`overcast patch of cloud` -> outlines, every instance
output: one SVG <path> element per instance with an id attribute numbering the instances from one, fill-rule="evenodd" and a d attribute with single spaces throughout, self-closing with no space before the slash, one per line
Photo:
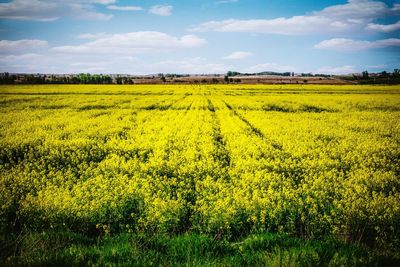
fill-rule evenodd
<path id="1" fill-rule="evenodd" d="M 0 3 L 0 18 L 6 19 L 23 20 L 43 21 L 43 22 L 56 20 L 64 16 L 72 17 L 81 19 L 96 20 L 108 20 L 112 18 L 112 15 L 103 13 L 96 11 L 96 5 L 107 5 L 115 3 L 115 0 L 65 0 L 61 1 L 43 0 L 13 0 L 10 2 L 4 3 Z"/>
<path id="2" fill-rule="evenodd" d="M 148 31 L 144 32 L 133 32 L 121 34 L 108 34 L 104 33 L 94 34 L 83 34 L 78 37 L 90 40 L 78 45 L 50 47 L 47 41 L 39 40 L 18 40 L 14 41 L 6 40 L 0 40 L 0 71 L 40 73 L 77 73 L 81 72 L 104 73 L 121 73 L 142 74 L 162 72 L 201 73 L 211 73 L 225 71 L 224 65 L 212 63 L 202 59 L 191 59 L 153 62 L 146 60 L 140 61 L 137 57 L 145 58 L 148 53 L 158 53 L 162 54 L 166 52 L 200 47 L 206 44 L 206 40 L 193 35 L 186 35 L 179 37 L 160 32 Z"/>
<path id="3" fill-rule="evenodd" d="M 149 31 L 144 31 L 142 32 L 133 32 L 121 34 L 106 35 L 101 33 L 99 38 L 89 42 L 78 45 L 70 46 L 60 46 L 51 48 L 53 52 L 68 53 L 103 54 L 110 54 L 127 55 L 143 53 L 151 51 L 174 49 L 184 48 L 199 47 L 206 44 L 206 40 L 193 35 L 187 35 L 180 37 L 175 37 L 161 32 Z M 94 36 L 84 35 L 83 37 L 96 37 Z"/>
<path id="4" fill-rule="evenodd" d="M 369 69 L 383 69 L 387 68 L 387 65 L 385 64 L 380 64 L 376 65 L 366 65 L 365 67 Z"/>
<path id="5" fill-rule="evenodd" d="M 210 60 L 199 57 L 197 58 L 188 58 L 180 60 L 168 60 L 164 61 L 156 62 L 152 64 L 145 64 L 142 68 L 143 74 L 150 73 L 171 73 L 198 74 L 221 74 L 225 73 L 229 70 L 229 66 L 223 64 L 210 62 Z"/>
<path id="6" fill-rule="evenodd" d="M 264 64 L 259 64 L 252 66 L 249 68 L 243 70 L 242 72 L 249 73 L 255 73 L 267 71 L 276 72 L 293 72 L 297 71 L 296 67 L 289 65 L 285 65 L 273 63 L 262 63 Z"/>
<path id="7" fill-rule="evenodd" d="M 14 56 L 0 57 L 0 72 L 39 73 L 82 73 L 125 74 L 132 74 L 143 75 L 161 73 L 203 74 L 225 73 L 232 67 L 219 63 L 214 63 L 207 59 L 201 58 L 187 58 L 176 60 L 164 60 L 153 62 L 146 59 L 139 59 L 134 57 L 115 55 L 102 58 L 93 55 L 59 54 L 45 53 L 43 54 L 25 54 Z"/>
<path id="8" fill-rule="evenodd" d="M 326 50 L 343 51 L 360 51 L 364 50 L 384 48 L 393 47 L 400 47 L 400 39 L 394 38 L 385 39 L 381 40 L 369 41 L 355 40 L 343 38 L 334 38 L 329 40 L 325 40 L 315 45 L 315 48 L 320 49 Z"/>
<path id="9" fill-rule="evenodd" d="M 343 74 L 341 75 L 348 74 L 356 73 L 358 72 L 353 65 L 343 65 L 345 66 L 334 67 L 330 66 L 326 66 L 313 71 L 313 73 L 320 74 L 329 74 L 338 75 Z"/>
<path id="10" fill-rule="evenodd" d="M 107 9 L 121 11 L 139 11 L 143 10 L 143 8 L 139 6 L 120 6 L 114 5 L 111 5 L 107 6 Z"/>
<path id="11" fill-rule="evenodd" d="M 40 49 L 48 47 L 48 42 L 43 40 L 29 39 L 25 39 L 21 40 L 0 40 L 0 54 L 6 54 L 22 52 L 25 53 L 29 51 Z"/>
<path id="12" fill-rule="evenodd" d="M 400 30 L 400 21 L 396 22 L 398 23 L 384 25 L 382 24 L 369 23 L 366 28 L 366 29 L 371 30 L 388 33 L 390 32 L 394 32 L 395 31 Z"/>

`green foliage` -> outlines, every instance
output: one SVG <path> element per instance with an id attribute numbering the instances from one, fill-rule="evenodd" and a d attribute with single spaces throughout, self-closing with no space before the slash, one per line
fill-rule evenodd
<path id="1" fill-rule="evenodd" d="M 175 236 L 122 234 L 98 239 L 92 239 L 69 232 L 51 231 L 38 234 L 28 234 L 23 237 L 10 255 L 0 258 L 1 266 L 29 265 L 40 266 L 46 265 L 73 266 L 92 265 L 96 266 L 113 265 L 136 266 L 148 266 L 152 265 L 161 266 L 238 266 L 247 265 L 256 266 L 260 265 L 275 266 L 380 266 L 386 264 L 399 264 L 400 260 L 399 255 L 393 258 L 369 253 L 367 248 L 359 245 L 350 245 L 329 239 L 317 241 L 308 241 L 283 235 L 277 235 L 269 233 L 255 235 L 233 242 L 222 240 L 216 240 L 205 235 L 189 234 Z"/>

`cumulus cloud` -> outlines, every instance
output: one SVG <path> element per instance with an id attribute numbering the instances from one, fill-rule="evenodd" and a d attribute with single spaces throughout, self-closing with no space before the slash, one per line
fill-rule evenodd
<path id="1" fill-rule="evenodd" d="M 394 38 L 379 40 L 371 41 L 367 41 L 355 40 L 343 38 L 333 38 L 335 39 L 325 40 L 315 45 L 315 48 L 320 49 L 326 50 L 345 51 L 357 51 L 373 49 L 392 47 L 400 47 L 400 39 Z"/>
<path id="2" fill-rule="evenodd" d="M 138 11 L 143 10 L 143 8 L 139 6 L 120 6 L 114 5 L 111 5 L 107 6 L 107 9 L 121 11 Z"/>
<path id="3" fill-rule="evenodd" d="M 395 31 L 400 30 L 400 21 L 397 22 L 397 23 L 385 25 L 381 24 L 369 23 L 366 28 L 369 30 L 373 30 L 382 32 L 386 32 L 386 33 Z"/>
<path id="4" fill-rule="evenodd" d="M 240 51 L 236 51 L 238 52 L 234 52 L 229 55 L 225 57 L 223 57 L 223 59 L 230 60 L 239 60 L 247 58 L 253 55 L 254 54 L 250 52 Z"/>
<path id="5" fill-rule="evenodd" d="M 282 17 L 271 19 L 251 19 L 245 20 L 231 19 L 219 21 L 209 21 L 190 28 L 189 31 L 200 32 L 212 31 L 221 32 L 247 32 L 290 35 L 313 34 L 338 33 L 354 32 L 365 28 L 368 23 L 372 23 L 376 19 L 392 15 L 400 15 L 400 9 L 398 5 L 390 7 L 383 2 L 364 0 L 350 0 L 345 4 L 330 6 L 322 10 L 313 12 L 306 15 L 295 16 L 286 18 Z"/>
<path id="6" fill-rule="evenodd" d="M 345 66 L 334 67 L 330 66 L 326 66 L 318 69 L 312 72 L 314 73 L 333 74 L 335 75 L 346 74 L 356 73 L 357 71 L 354 66 L 350 65 L 343 65 Z"/>
<path id="7" fill-rule="evenodd" d="M 161 16 L 170 16 L 172 14 L 173 6 L 169 5 L 156 5 L 152 7 L 151 7 L 149 11 L 150 13 Z"/>
<path id="8" fill-rule="evenodd" d="M 52 21 L 64 16 L 68 16 L 82 19 L 97 20 L 108 20 L 112 18 L 112 15 L 102 13 L 96 11 L 96 5 L 106 5 L 115 3 L 115 0 L 66 0 L 62 1 L 42 0 L 13 0 L 10 2 L 4 3 L 0 3 L 0 18 L 7 19 L 24 20 L 47 21 Z"/>

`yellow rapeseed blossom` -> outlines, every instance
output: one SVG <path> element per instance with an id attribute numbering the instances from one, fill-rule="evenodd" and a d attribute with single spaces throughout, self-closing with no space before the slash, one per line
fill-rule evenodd
<path id="1" fill-rule="evenodd" d="M 0 216 L 8 223 L 19 221 L 27 227 L 38 229 L 53 227 L 107 234 L 119 231 L 152 231 L 179 232 L 193 230 L 221 236 L 246 232 L 279 231 L 308 236 L 338 234 L 353 239 L 371 237 L 381 242 L 399 234 L 400 216 L 400 88 L 396 86 L 238 85 L 143 85 L 125 86 L 103 85 L 0 86 L 0 98 Z"/>

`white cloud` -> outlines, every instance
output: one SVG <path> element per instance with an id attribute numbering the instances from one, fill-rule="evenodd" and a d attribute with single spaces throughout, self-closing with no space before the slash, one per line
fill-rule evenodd
<path id="1" fill-rule="evenodd" d="M 110 62 L 104 61 L 98 61 L 96 62 L 78 62 L 70 63 L 68 67 L 71 69 L 75 69 L 77 71 L 76 72 L 95 73 L 106 71 L 106 65 Z"/>
<path id="2" fill-rule="evenodd" d="M 121 34 L 108 35 L 101 33 L 98 38 L 93 41 L 78 45 L 72 46 L 63 46 L 53 47 L 52 50 L 56 52 L 67 53 L 90 53 L 88 54 L 100 53 L 123 54 L 128 55 L 134 53 L 140 53 L 148 51 L 183 48 L 198 47 L 204 45 L 207 41 L 194 35 L 185 35 L 179 38 L 161 32 L 147 31 L 141 32 L 132 32 Z M 95 37 L 96 35 L 91 36 L 86 34 L 80 37 Z"/>
<path id="3" fill-rule="evenodd" d="M 107 37 L 111 35 L 104 32 L 100 32 L 102 33 L 97 33 L 93 34 L 89 33 L 81 34 L 77 35 L 77 38 L 82 39 L 97 39 Z"/>
<path id="4" fill-rule="evenodd" d="M 377 65 L 366 65 L 365 67 L 369 69 L 383 69 L 387 67 L 387 65 L 385 64 L 381 64 Z"/>
<path id="5" fill-rule="evenodd" d="M 106 5 L 114 3 L 117 0 L 66 0 L 62 1 L 42 0 L 13 0 L 10 2 L 4 3 L 0 3 L 0 18 L 7 19 L 24 20 L 47 21 L 52 21 L 64 16 L 74 17 L 79 19 L 100 20 L 108 20 L 112 18 L 112 15 L 101 13 L 96 11 L 96 5 Z"/>
<path id="6" fill-rule="evenodd" d="M 108 8 L 106 9 L 121 11 L 138 11 L 143 10 L 143 8 L 139 6 L 123 6 L 111 5 L 106 7 Z"/>
<path id="7" fill-rule="evenodd" d="M 61 46 L 52 48 L 52 51 L 64 53 L 75 53 L 102 54 L 106 53 L 123 55 L 127 55 L 141 53 L 151 51 L 197 47 L 204 45 L 206 41 L 194 35 L 186 35 L 179 38 L 164 33 L 152 31 L 144 31 L 142 32 L 133 32 L 121 34 L 106 35 L 87 43 L 73 46 Z"/>
<path id="8" fill-rule="evenodd" d="M 0 56 L 0 71 L 24 73 L 73 73 L 86 72 L 97 73 L 102 72 L 111 62 L 109 57 L 106 61 L 103 59 L 79 55 L 80 56 L 67 54 L 64 55 L 60 54 L 55 54 L 50 51 L 39 54 L 29 53 L 28 54 Z"/>
<path id="9" fill-rule="evenodd" d="M 386 25 L 380 24 L 369 23 L 366 28 L 366 29 L 370 30 L 374 30 L 382 32 L 386 32 L 386 33 L 395 31 L 400 30 L 400 21 L 396 22 L 398 23 L 390 24 Z"/>
<path id="10" fill-rule="evenodd" d="M 392 47 L 400 47 L 400 39 L 394 38 L 380 40 L 370 41 L 363 41 L 341 38 L 333 38 L 335 39 L 325 40 L 313 46 L 318 49 L 328 50 L 343 51 L 358 51 L 363 50 L 383 48 Z"/>
<path id="11" fill-rule="evenodd" d="M 0 57 L 0 62 L 7 63 L 20 62 L 32 60 L 38 60 L 41 56 L 40 54 L 32 53 L 25 53 L 27 54 L 15 55 L 8 55 Z"/>
<path id="12" fill-rule="evenodd" d="M 48 42 L 43 40 L 29 39 L 24 39 L 22 40 L 18 40 L 14 41 L 10 40 L 0 40 L 0 53 L 8 53 L 23 52 L 45 48 L 48 46 Z"/>
<path id="13" fill-rule="evenodd" d="M 173 60 L 160 60 L 152 61 L 147 58 L 138 59 L 138 58 L 117 55 L 115 54 L 102 57 L 95 55 L 83 55 L 55 53 L 50 53 L 40 54 L 30 54 L 15 56 L 0 57 L 0 73 L 5 71 L 12 72 L 45 73 L 115 73 L 138 74 L 167 73 L 203 74 L 226 73 L 231 67 L 223 64 L 210 62 L 210 60 L 201 58 L 188 58 Z"/>
<path id="14" fill-rule="evenodd" d="M 323 16 L 327 16 L 333 18 L 356 20 L 358 19 L 360 20 L 378 18 L 392 14 L 394 12 L 393 8 L 388 7 L 384 2 L 368 0 L 349 0 L 346 4 L 330 6 L 320 11 L 314 12 L 313 15 Z"/>
<path id="15" fill-rule="evenodd" d="M 145 31 L 141 32 L 132 32 L 120 34 L 109 34 L 105 33 L 85 34 L 76 36 L 81 39 L 92 39 L 94 40 L 77 45 L 58 46 L 49 48 L 48 42 L 43 40 L 30 40 L 26 39 L 20 40 L 0 40 L 0 53 L 5 54 L 25 53 L 32 50 L 45 49 L 49 52 L 58 52 L 74 54 L 94 54 L 105 53 L 111 55 L 123 55 L 128 56 L 133 53 L 139 53 L 149 51 L 165 51 L 188 48 L 194 48 L 202 46 L 206 44 L 206 40 L 193 35 L 185 35 L 181 37 L 172 36 L 165 33 L 152 31 Z"/>
<path id="16" fill-rule="evenodd" d="M 334 67 L 330 66 L 326 66 L 313 71 L 313 73 L 322 74 L 337 74 L 335 75 L 343 74 L 347 74 L 356 73 L 357 71 L 354 66 L 350 65 L 343 65 L 345 66 Z"/>
<path id="17" fill-rule="evenodd" d="M 156 15 L 165 16 L 170 16 L 172 14 L 173 6 L 169 5 L 156 5 L 152 7 L 151 7 L 149 11 L 151 13 Z"/>
<path id="18" fill-rule="evenodd" d="M 132 32 L 121 34 L 109 34 L 105 33 L 91 34 L 83 34 L 77 37 L 88 38 L 90 40 L 83 40 L 81 44 L 50 47 L 46 41 L 38 40 L 20 40 L 14 41 L 4 40 L 0 41 L 0 71 L 42 73 L 76 73 L 81 72 L 104 73 L 134 73 L 175 72 L 212 72 L 222 70 L 222 65 L 212 63 L 205 60 L 185 59 L 187 60 L 166 61 L 171 52 L 200 47 L 207 41 L 194 35 L 174 36 L 160 32 L 145 31 L 147 32 Z"/>
<path id="19" fill-rule="evenodd" d="M 262 64 L 258 64 L 246 69 L 243 71 L 241 72 L 250 73 L 255 73 L 267 71 L 278 72 L 292 72 L 296 71 L 296 68 L 294 66 L 288 65 L 282 65 L 274 63 L 266 63 Z"/>
<path id="20" fill-rule="evenodd" d="M 217 1 L 216 4 L 223 4 L 236 3 L 240 1 L 238 0 L 219 0 L 221 1 Z"/>
<path id="21" fill-rule="evenodd" d="M 321 25 L 326 25 L 330 23 L 327 18 L 319 17 L 312 17 L 298 16 L 287 19 L 285 18 L 280 18 L 269 20 L 264 20 L 260 19 L 256 20 L 240 20 L 232 19 L 221 21 L 212 21 L 204 23 L 199 26 L 191 28 L 190 31 L 197 32 L 211 31 L 224 32 L 243 32 L 266 33 L 290 35 L 309 33 L 316 33 L 321 30 Z M 340 29 L 345 27 L 345 25 L 330 25 L 331 30 L 340 31 Z"/>
<path id="22" fill-rule="evenodd" d="M 287 18 L 283 17 L 272 19 L 253 19 L 245 20 L 231 19 L 219 21 L 209 21 L 193 27 L 189 29 L 190 31 L 201 32 L 209 31 L 226 32 L 247 32 L 292 35 L 338 33 L 355 32 L 365 28 L 368 23 L 372 23 L 376 19 L 391 15 L 399 15 L 400 8 L 396 5 L 391 8 L 382 2 L 363 0 L 350 0 L 345 4 L 331 6 L 319 11 L 316 11 L 306 15 L 295 16 Z"/>
<path id="23" fill-rule="evenodd" d="M 223 59 L 230 60 L 238 60 L 247 58 L 253 55 L 254 54 L 250 52 L 240 51 L 236 51 L 238 52 L 234 52 L 229 55 L 225 57 L 223 57 Z"/>
<path id="24" fill-rule="evenodd" d="M 212 63 L 208 60 L 203 58 L 187 58 L 189 59 L 175 60 L 168 60 L 164 61 L 156 62 L 152 64 L 147 64 L 142 62 L 143 66 L 142 65 L 141 70 L 144 74 L 153 73 L 171 73 L 171 72 L 175 73 L 196 74 L 207 74 L 226 73 L 229 69 L 229 67 L 223 64 L 216 63 Z"/>

